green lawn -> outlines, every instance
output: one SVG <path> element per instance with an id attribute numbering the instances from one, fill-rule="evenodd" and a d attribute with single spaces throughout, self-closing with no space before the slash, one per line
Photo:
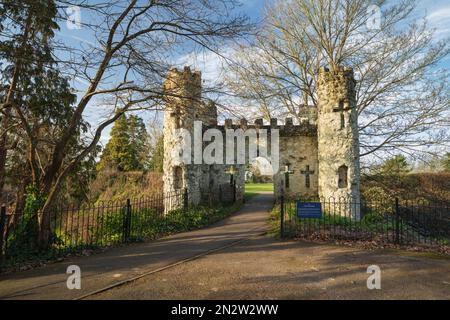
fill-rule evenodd
<path id="1" fill-rule="evenodd" d="M 245 195 L 246 199 L 248 199 L 262 192 L 273 192 L 273 183 L 246 183 L 245 186 Z"/>

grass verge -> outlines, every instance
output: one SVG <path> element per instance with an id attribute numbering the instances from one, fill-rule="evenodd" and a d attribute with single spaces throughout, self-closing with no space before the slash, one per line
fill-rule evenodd
<path id="1" fill-rule="evenodd" d="M 274 190 L 273 183 L 246 183 L 245 186 L 245 199 L 248 200 L 257 195 L 264 192 L 273 192 Z"/>

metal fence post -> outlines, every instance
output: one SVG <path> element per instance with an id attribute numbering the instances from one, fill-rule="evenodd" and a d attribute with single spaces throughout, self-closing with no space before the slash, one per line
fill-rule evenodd
<path id="1" fill-rule="evenodd" d="M 3 245 L 4 237 L 6 226 L 6 206 L 2 206 L 0 210 L 0 267 L 3 262 L 4 255 L 3 254 Z"/>
<path id="2" fill-rule="evenodd" d="M 183 209 L 186 210 L 187 210 L 188 206 L 188 189 L 186 188 L 184 188 L 183 204 Z"/>
<path id="3" fill-rule="evenodd" d="M 130 240 L 131 228 L 131 219 L 132 207 L 130 199 L 127 199 L 125 214 L 124 225 L 124 236 L 123 238 L 124 242 L 128 242 Z"/>
<path id="4" fill-rule="evenodd" d="M 280 237 L 283 238 L 284 238 L 284 220 L 285 216 L 284 203 L 284 195 L 281 195 L 280 198 Z"/>
<path id="5" fill-rule="evenodd" d="M 399 229 L 400 224 L 399 207 L 399 200 L 396 196 L 395 201 L 395 242 L 396 244 L 400 244 L 400 227 Z"/>

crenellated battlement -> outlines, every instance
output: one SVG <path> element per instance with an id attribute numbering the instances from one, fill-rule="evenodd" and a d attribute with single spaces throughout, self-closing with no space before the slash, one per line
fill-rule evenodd
<path id="1" fill-rule="evenodd" d="M 187 99 L 193 99 L 200 100 L 201 96 L 201 71 L 191 71 L 190 67 L 186 67 L 182 70 L 178 70 L 177 68 L 173 68 L 169 70 L 168 74 L 163 86 L 166 95 L 165 100 L 169 102 L 165 104 L 168 104 L 172 103 L 171 99 L 177 98 L 186 100 Z"/>
<path id="2" fill-rule="evenodd" d="M 270 131 L 268 130 L 278 129 L 281 136 L 317 136 L 317 125 L 314 123 L 306 119 L 301 121 L 299 124 L 294 124 L 292 118 L 286 118 L 283 123 L 278 123 L 279 119 L 275 118 L 271 118 L 268 125 L 264 123 L 263 119 L 254 119 L 253 124 L 249 124 L 248 119 L 241 119 L 238 121 L 231 119 L 225 119 L 224 123 L 220 125 L 214 126 L 207 126 L 204 128 L 208 129 L 213 127 L 224 131 L 227 129 L 241 129 L 245 130 L 250 129 L 260 130 L 264 129 Z"/>
<path id="3" fill-rule="evenodd" d="M 353 68 L 349 67 L 344 67 L 340 66 L 337 70 L 329 70 L 329 69 L 325 67 L 321 67 L 319 70 L 318 77 L 318 81 L 321 82 L 329 80 L 333 80 L 337 78 L 344 79 L 348 79 L 354 81 L 354 73 Z"/>
<path id="4" fill-rule="evenodd" d="M 355 88 L 356 82 L 355 82 L 353 69 L 348 67 L 339 67 L 337 70 L 333 71 L 323 67 L 319 71 L 317 84 L 318 106 L 318 110 L 320 113 L 325 112 L 332 112 L 334 107 L 333 103 L 337 101 L 345 104 L 347 108 L 355 105 Z"/>
<path id="5" fill-rule="evenodd" d="M 190 67 L 189 66 L 185 66 L 182 71 L 176 68 L 172 68 L 170 69 L 168 74 L 167 79 L 178 79 L 183 80 L 187 82 L 191 82 L 196 83 L 200 82 L 201 84 L 201 71 L 191 71 Z"/>

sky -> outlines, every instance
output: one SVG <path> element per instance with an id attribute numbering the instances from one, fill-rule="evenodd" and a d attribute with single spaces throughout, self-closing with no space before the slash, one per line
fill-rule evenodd
<path id="1" fill-rule="evenodd" d="M 415 13 L 418 18 L 426 15 L 430 28 L 436 28 L 435 35 L 436 40 L 442 39 L 450 36 L 450 1 L 446 0 L 418 0 L 418 4 Z M 197 57 L 187 54 L 182 55 L 175 58 L 174 63 L 180 66 L 186 64 L 191 66 L 191 68 L 202 71 L 202 78 L 206 81 L 215 82 L 221 73 L 221 61 L 219 57 L 212 53 L 208 53 Z M 56 36 L 73 45 L 81 44 L 85 46 L 96 45 L 94 37 L 83 29 L 74 29 L 62 24 L 60 30 Z M 263 20 L 263 9 L 266 1 L 271 2 L 270 0 L 244 0 L 239 10 L 248 16 L 252 20 L 256 22 Z M 106 110 L 101 110 L 101 106 L 92 104 L 83 116 L 95 127 Z M 88 87 L 86 83 L 79 79 L 74 79 L 71 84 L 81 92 Z M 104 145 L 108 141 L 111 126 L 102 133 L 101 143 Z M 154 116 L 151 112 L 140 112 L 139 114 L 147 123 Z M 440 67 L 450 68 L 450 58 L 448 57 L 442 62 Z M 80 19 L 89 19 L 81 9 L 80 14 Z M 228 48 L 224 48 L 223 54 L 229 54 Z"/>

